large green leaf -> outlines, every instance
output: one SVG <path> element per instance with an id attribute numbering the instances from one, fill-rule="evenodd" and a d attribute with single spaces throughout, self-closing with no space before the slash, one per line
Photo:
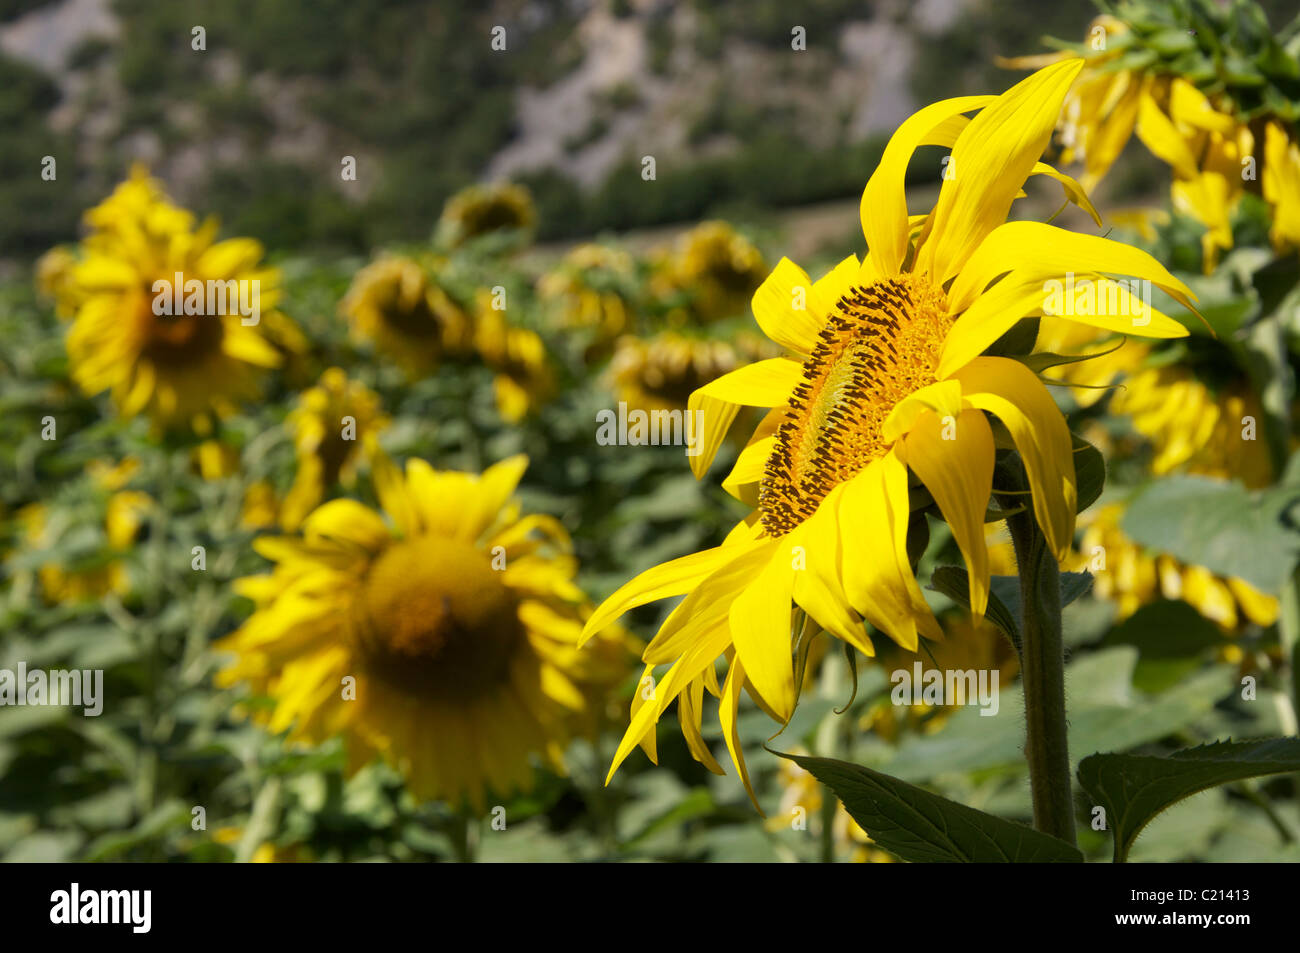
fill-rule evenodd
<path id="1" fill-rule="evenodd" d="M 1082 760 L 1078 769 L 1078 781 L 1100 806 L 1105 808 L 1108 827 L 1113 832 L 1115 862 L 1124 862 L 1140 830 L 1159 813 L 1178 801 L 1209 788 L 1233 781 L 1273 774 L 1300 771 L 1300 738 L 1280 738 L 1248 742 L 1220 742 L 1177 752 L 1167 757 L 1120 754 L 1096 754 Z"/>
<path id="2" fill-rule="evenodd" d="M 1076 848 L 1063 841 L 1020 824 L 978 811 L 865 767 L 832 759 L 784 754 L 834 791 L 849 813 L 876 843 L 909 862 L 1082 862 L 1082 855 Z"/>
<path id="3" fill-rule="evenodd" d="M 1172 476 L 1152 483 L 1142 489 L 1128 502 L 1121 528 L 1135 542 L 1169 554 L 1182 561 L 1224 575 L 1238 577 L 1266 593 L 1277 594 L 1300 556 L 1300 534 L 1287 522 L 1289 510 L 1300 500 L 1300 487 L 1285 483 L 1265 491 L 1251 493 L 1240 484 L 1196 476 Z"/>

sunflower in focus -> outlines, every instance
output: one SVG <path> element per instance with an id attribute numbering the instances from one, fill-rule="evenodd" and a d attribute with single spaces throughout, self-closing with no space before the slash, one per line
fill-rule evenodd
<path id="1" fill-rule="evenodd" d="M 276 565 L 270 574 L 242 579 L 236 587 L 257 605 L 254 614 L 219 646 L 236 657 L 221 677 L 224 685 L 245 681 L 274 702 L 265 713 L 271 732 L 288 732 L 289 740 L 319 743 L 338 733 L 345 735 L 353 772 L 378 755 L 402 770 L 414 795 L 483 807 L 488 792 L 506 794 L 531 787 L 533 754 L 558 768 L 564 743 L 599 710 L 590 699 L 625 674 L 618 639 L 607 639 L 598 654 L 586 658 L 574 646 L 588 605 L 573 580 L 576 568 L 566 531 L 551 517 L 524 514 L 511 499 L 526 466 L 525 457 L 511 457 L 479 475 L 437 471 L 420 460 L 409 460 L 404 474 L 385 460 L 375 463 L 375 484 L 384 515 L 346 498 L 326 503 L 307 516 L 298 535 L 258 538 L 253 547 Z"/>
<path id="2" fill-rule="evenodd" d="M 248 238 L 215 241 L 217 226 L 212 219 L 195 229 L 192 215 L 169 202 L 155 181 L 139 170 L 85 217 L 92 232 L 82 243 L 80 259 L 72 271 L 70 297 L 79 303 L 66 341 L 72 377 L 87 395 L 108 391 L 122 416 L 149 415 L 160 427 L 189 426 L 202 433 L 211 429 L 211 417 L 232 414 L 239 401 L 254 397 L 264 371 L 281 365 L 283 355 L 266 338 L 262 325 L 289 323 L 274 311 L 279 273 L 261 265 L 262 245 Z M 179 274 L 184 286 L 173 287 Z"/>
<path id="3" fill-rule="evenodd" d="M 359 271 L 340 305 L 340 310 L 348 320 L 355 338 L 372 341 L 382 353 L 398 362 L 410 375 L 428 373 L 445 358 L 462 356 L 472 344 L 471 320 L 438 282 L 441 261 L 432 262 L 428 269 L 410 258 L 386 255 Z"/>
<path id="4" fill-rule="evenodd" d="M 1210 5 L 1178 0 L 1168 3 L 1125 2 L 1091 22 L 1086 41 L 1059 53 L 999 60 L 1004 67 L 1035 68 L 1082 54 L 1087 64 L 1067 96 L 1058 127 L 1063 163 L 1083 162 L 1082 186 L 1090 191 L 1111 168 L 1134 133 L 1153 154 L 1171 167 L 1171 196 L 1174 208 L 1203 225 L 1202 254 L 1206 274 L 1213 270 L 1222 251 L 1233 247 L 1232 216 L 1245 193 L 1261 195 L 1272 208 L 1275 223 L 1271 237 L 1278 250 L 1300 246 L 1300 149 L 1295 142 L 1296 121 L 1300 119 L 1292 91 L 1300 60 L 1275 37 L 1262 10 L 1255 4 Z M 1294 34 L 1300 17 L 1286 30 Z"/>
<path id="5" fill-rule="evenodd" d="M 349 489 L 355 482 L 357 464 L 362 456 L 377 453 L 377 436 L 389 424 L 382 412 L 378 396 L 361 382 L 349 379 L 341 368 L 326 369 L 317 384 L 300 395 L 297 405 L 288 415 L 286 425 L 292 436 L 297 458 L 297 470 L 294 482 L 280 508 L 280 525 L 287 530 L 292 530 L 323 501 L 329 490 L 338 483 Z"/>
<path id="6" fill-rule="evenodd" d="M 1115 602 L 1119 619 L 1127 618 L 1144 605 L 1162 599 L 1182 599 L 1230 635 L 1247 623 L 1267 626 L 1278 620 L 1279 600 L 1260 592 L 1240 578 L 1218 576 L 1203 567 L 1186 565 L 1166 554 L 1152 553 L 1129 539 L 1121 529 L 1124 506 L 1114 502 L 1100 508 L 1087 519 L 1077 556 L 1071 560 L 1072 568 L 1093 571 L 1097 595 Z"/>
<path id="7" fill-rule="evenodd" d="M 1096 281 L 1093 308 L 1071 310 L 1071 320 L 1154 337 L 1185 336 L 1184 326 L 1135 299 L 1111 274 L 1149 280 L 1190 308 L 1189 290 L 1150 255 L 1120 243 L 1030 221 L 1004 221 L 1027 178 L 1041 173 L 1064 184 L 1067 194 L 1088 203 L 1077 183 L 1040 161 L 1067 93 L 1083 64 L 1077 59 L 1046 66 L 1000 96 L 963 96 L 926 107 L 901 124 L 863 192 L 861 215 L 868 253 L 863 261 L 851 255 L 817 281 L 783 258 L 753 296 L 753 312 L 762 331 L 788 353 L 734 370 L 696 391 L 688 404 L 702 413 L 701 453 L 691 459 L 697 476 L 709 466 L 740 406 L 770 408 L 724 485 L 755 509 L 717 546 L 644 572 L 610 596 L 583 628 L 588 638 L 635 606 L 684 594 L 642 656 L 649 672 L 668 663 L 652 701 L 637 706 L 609 773 L 651 732 L 666 706 L 680 695 L 690 714 L 681 720 L 693 753 L 701 747 L 699 692 L 716 684 L 715 662 L 722 657 L 730 664 L 718 706 L 724 741 L 752 798 L 735 723 L 742 688 L 779 723 L 789 721 L 797 699 L 791 643 L 792 603 L 820 627 L 870 656 L 877 654 L 864 622 L 909 651 L 942 634 L 917 582 L 907 552 L 909 473 L 932 494 L 966 560 L 973 616 L 981 619 L 988 600 L 989 572 L 984 519 L 992 488 L 996 446 L 987 414 L 996 416 L 1020 452 L 1032 493 L 1032 512 L 1052 553 L 1064 560 L 1072 542 L 1077 495 L 1071 437 L 1065 420 L 1043 383 L 1022 361 L 982 353 L 1023 317 L 1044 311 L 1044 285 L 1070 273 Z M 953 168 L 929 214 L 910 217 L 903 185 L 907 165 L 917 146 L 950 146 Z"/>
<path id="8" fill-rule="evenodd" d="M 671 251 L 659 255 L 651 285 L 653 291 L 660 297 L 681 299 L 688 303 L 684 309 L 677 308 L 669 315 L 672 323 L 707 323 L 742 313 L 750 297 L 766 276 L 767 266 L 759 249 L 725 221 L 707 221 L 696 226 L 682 236 Z"/>
<path id="9" fill-rule="evenodd" d="M 531 193 L 524 186 L 506 183 L 469 186 L 452 196 L 445 205 L 438 224 L 438 232 L 445 243 L 454 246 L 493 232 L 506 231 L 530 232 L 535 227 L 537 216 Z"/>

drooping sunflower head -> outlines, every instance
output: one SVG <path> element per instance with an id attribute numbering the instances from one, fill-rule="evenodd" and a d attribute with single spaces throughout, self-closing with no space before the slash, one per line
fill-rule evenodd
<path id="1" fill-rule="evenodd" d="M 410 258 L 386 255 L 359 271 L 339 307 L 350 323 L 354 337 L 373 341 L 379 350 L 413 374 L 423 373 L 433 369 L 445 358 L 463 354 L 471 342 L 471 327 L 469 318 L 438 281 L 439 262 L 431 262 L 428 268 Z"/>
<path id="2" fill-rule="evenodd" d="M 625 336 L 619 340 L 609 366 L 609 374 L 617 397 L 631 408 L 649 411 L 686 409 L 690 394 L 705 384 L 753 359 L 761 349 L 761 343 L 742 336 L 734 342 L 667 330 L 648 338 Z"/>
<path id="3" fill-rule="evenodd" d="M 1172 199 L 1176 209 L 1204 225 L 1203 258 L 1206 273 L 1214 269 L 1221 251 L 1233 247 L 1231 216 L 1245 192 L 1260 193 L 1272 162 L 1279 177 L 1300 183 L 1300 153 L 1289 155 L 1285 143 L 1300 116 L 1294 97 L 1294 78 L 1300 74 L 1300 56 L 1279 41 L 1262 8 L 1251 2 L 1217 5 L 1187 0 L 1154 3 L 1133 0 L 1094 20 L 1082 44 L 1055 43 L 1066 51 L 1001 61 L 1009 67 L 1035 67 L 1079 55 L 1088 63 L 1065 100 L 1059 128 L 1062 162 L 1084 162 L 1083 186 L 1091 190 L 1110 169 L 1133 134 L 1173 170 Z M 1300 213 L 1288 189 L 1266 197 L 1277 219 L 1290 219 Z M 1257 134 L 1267 124 L 1282 138 L 1271 153 Z M 1290 228 L 1285 224 L 1272 235 L 1278 249 L 1289 247 Z"/>
<path id="4" fill-rule="evenodd" d="M 635 317 L 632 290 L 634 267 L 632 258 L 626 252 L 603 245 L 588 243 L 576 247 L 553 269 L 542 276 L 538 284 L 539 296 L 558 311 L 560 326 L 569 329 L 586 329 L 592 331 L 601 342 L 611 340 L 629 329 Z"/>
<path id="5" fill-rule="evenodd" d="M 409 461 L 404 474 L 389 466 L 376 466 L 376 486 L 386 517 L 352 500 L 329 501 L 307 517 L 298 536 L 258 539 L 256 549 L 276 564 L 271 574 L 242 580 L 238 589 L 257 604 L 257 611 L 221 646 L 237 656 L 222 678 L 227 685 L 244 679 L 275 702 L 267 716 L 270 729 L 313 744 L 342 732 L 354 769 L 378 754 L 399 768 L 416 796 L 482 806 L 489 791 L 505 795 L 531 786 L 533 755 L 557 766 L 564 745 L 594 709 L 589 696 L 624 675 L 618 640 L 607 640 L 598 656 L 586 659 L 574 646 L 587 604 L 572 580 L 576 569 L 565 530 L 551 517 L 523 514 L 511 498 L 527 462 L 518 456 L 491 467 L 482 476 L 434 470 L 422 461 Z"/>
<path id="6" fill-rule="evenodd" d="M 634 605 L 685 593 L 642 657 L 648 666 L 673 665 L 657 684 L 655 702 L 638 706 L 614 767 L 649 733 L 666 704 L 680 696 L 690 715 L 682 724 L 699 724 L 695 693 L 713 683 L 715 660 L 726 656 L 730 665 L 719 708 L 725 739 L 744 777 L 734 725 L 742 687 L 779 721 L 789 719 L 797 698 L 791 639 L 792 608 L 797 606 L 819 627 L 870 655 L 875 652 L 867 625 L 913 652 L 921 639 L 942 637 L 914 574 L 907 549 L 913 486 L 922 487 L 947 523 L 966 561 L 973 613 L 980 618 L 987 604 L 990 569 L 984 528 L 998 451 L 991 418 L 1017 452 L 1033 515 L 1051 552 L 1064 559 L 1072 541 L 1077 498 L 1073 443 L 1063 416 L 1037 374 L 1019 359 L 983 353 L 1023 318 L 1064 319 L 1141 336 L 1184 337 L 1187 328 L 1151 307 L 1143 280 L 1190 306 L 1189 290 L 1149 255 L 1117 242 L 1032 221 L 1005 221 L 1026 180 L 1041 175 L 1059 182 L 1073 201 L 1093 211 L 1079 184 L 1040 160 L 1081 60 L 1048 65 L 1000 96 L 965 96 L 926 107 L 900 125 L 864 191 L 860 212 L 868 255 L 850 256 L 817 281 L 783 258 L 753 296 L 754 317 L 785 355 L 744 366 L 696 390 L 688 405 L 700 414 L 702 452 L 690 460 L 698 476 L 706 470 L 741 406 L 770 408 L 723 487 L 758 506 L 719 546 L 648 571 L 616 592 L 596 611 L 585 630 L 590 635 Z M 903 185 L 911 155 L 921 144 L 952 149 L 939 196 L 929 213 L 910 217 Z M 684 728 L 695 752 L 695 728 Z"/>
<path id="7" fill-rule="evenodd" d="M 530 232 L 536 225 L 536 213 L 531 194 L 525 186 L 508 183 L 469 186 L 452 196 L 445 205 L 439 221 L 438 232 L 448 244 L 456 245 L 490 233 L 511 231 Z"/>
<path id="8" fill-rule="evenodd" d="M 727 222 L 709 221 L 696 226 L 682 236 L 672 251 L 660 260 L 659 274 L 652 283 L 660 295 L 681 297 L 686 307 L 674 311 L 669 318 L 675 323 L 710 322 L 742 313 L 747 302 L 766 274 L 766 263 L 758 248 Z"/>
<path id="9" fill-rule="evenodd" d="M 361 382 L 349 379 L 343 370 L 336 367 L 325 371 L 316 385 L 303 392 L 285 421 L 294 441 L 298 467 L 294 483 L 283 503 L 280 512 L 281 525 L 286 529 L 296 528 L 307 514 L 316 507 L 335 484 L 353 485 L 358 461 L 363 455 L 374 452 L 376 439 L 389 422 L 381 410 L 379 397 Z"/>
<path id="10" fill-rule="evenodd" d="M 215 242 L 217 225 L 213 220 L 194 230 L 190 214 L 171 205 L 151 181 L 130 181 L 85 216 L 95 231 L 82 243 L 82 256 L 71 277 L 78 310 L 66 341 L 73 378 L 88 395 L 108 391 L 122 416 L 146 414 L 160 426 L 203 426 L 211 414 L 228 415 L 239 401 L 254 396 L 264 371 L 281 364 L 282 356 L 263 334 L 263 324 L 289 325 L 275 310 L 279 278 L 277 271 L 262 266 L 262 245 L 248 238 Z"/>

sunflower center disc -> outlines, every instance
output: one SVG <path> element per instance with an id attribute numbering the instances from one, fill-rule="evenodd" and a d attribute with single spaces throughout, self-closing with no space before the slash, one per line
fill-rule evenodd
<path id="1" fill-rule="evenodd" d="M 372 564 L 350 621 L 354 643 L 368 670 L 392 686 L 423 697 L 472 697 L 506 680 L 514 649 L 525 636 L 518 614 L 518 603 L 498 572 L 492 569 L 485 553 L 468 544 L 437 537 L 427 537 L 394 544 Z"/>
<path id="2" fill-rule="evenodd" d="M 192 314 L 156 315 L 153 306 L 154 294 L 151 290 L 143 296 L 140 311 L 141 332 L 145 342 L 143 353 L 156 362 L 166 366 L 195 364 L 220 351 L 224 334 L 222 317 L 218 315 Z M 170 301 L 173 293 L 170 285 L 161 293 Z"/>
<path id="3" fill-rule="evenodd" d="M 810 517 L 835 486 L 852 478 L 889 449 L 880 432 L 891 410 L 907 396 L 932 383 L 951 320 L 945 314 L 944 300 L 930 285 L 906 276 L 852 289 L 837 302 L 803 368 L 803 379 L 794 389 L 759 487 L 759 506 L 763 525 L 771 536 L 782 536 Z"/>

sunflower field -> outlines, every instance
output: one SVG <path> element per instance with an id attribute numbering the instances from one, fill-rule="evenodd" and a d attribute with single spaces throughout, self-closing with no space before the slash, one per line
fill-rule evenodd
<path id="1" fill-rule="evenodd" d="M 722 203 L 707 209 L 676 185 L 670 156 L 629 154 L 609 184 L 566 206 L 568 185 L 489 175 L 483 145 L 437 110 L 404 118 L 448 151 L 398 153 L 386 185 L 360 204 L 317 198 L 289 171 L 246 206 L 232 187 L 187 203 L 150 154 L 131 157 L 92 196 L 50 138 L 20 173 L 42 184 L 3 208 L 78 206 L 0 236 L 0 438 L 0 859 L 10 862 L 565 862 L 1300 861 L 1300 16 L 1244 0 L 1118 0 L 1053 36 L 978 63 L 993 86 L 951 80 L 872 139 L 755 162 L 708 159 Z M 845 14 L 832 4 L 690 22 L 802 55 Z M 328 161 L 340 189 L 370 174 L 362 145 Z M 478 61 L 445 95 L 502 94 Z M 191 52 L 189 20 L 167 13 L 156 27 Z M 488 51 L 511 34 L 489 17 L 470 35 Z M 639 100 L 626 88 L 607 97 L 608 129 Z M 637 22 L 653 4 L 596 4 L 619 22 Z M 532 81 L 544 65 L 534 45 L 510 81 Z M 724 110 L 712 118 L 743 143 L 749 125 Z M 363 99 L 314 106 L 355 118 Z M 407 191 L 421 162 L 436 185 Z M 239 55 L 275 62 L 269 42 Z"/>

